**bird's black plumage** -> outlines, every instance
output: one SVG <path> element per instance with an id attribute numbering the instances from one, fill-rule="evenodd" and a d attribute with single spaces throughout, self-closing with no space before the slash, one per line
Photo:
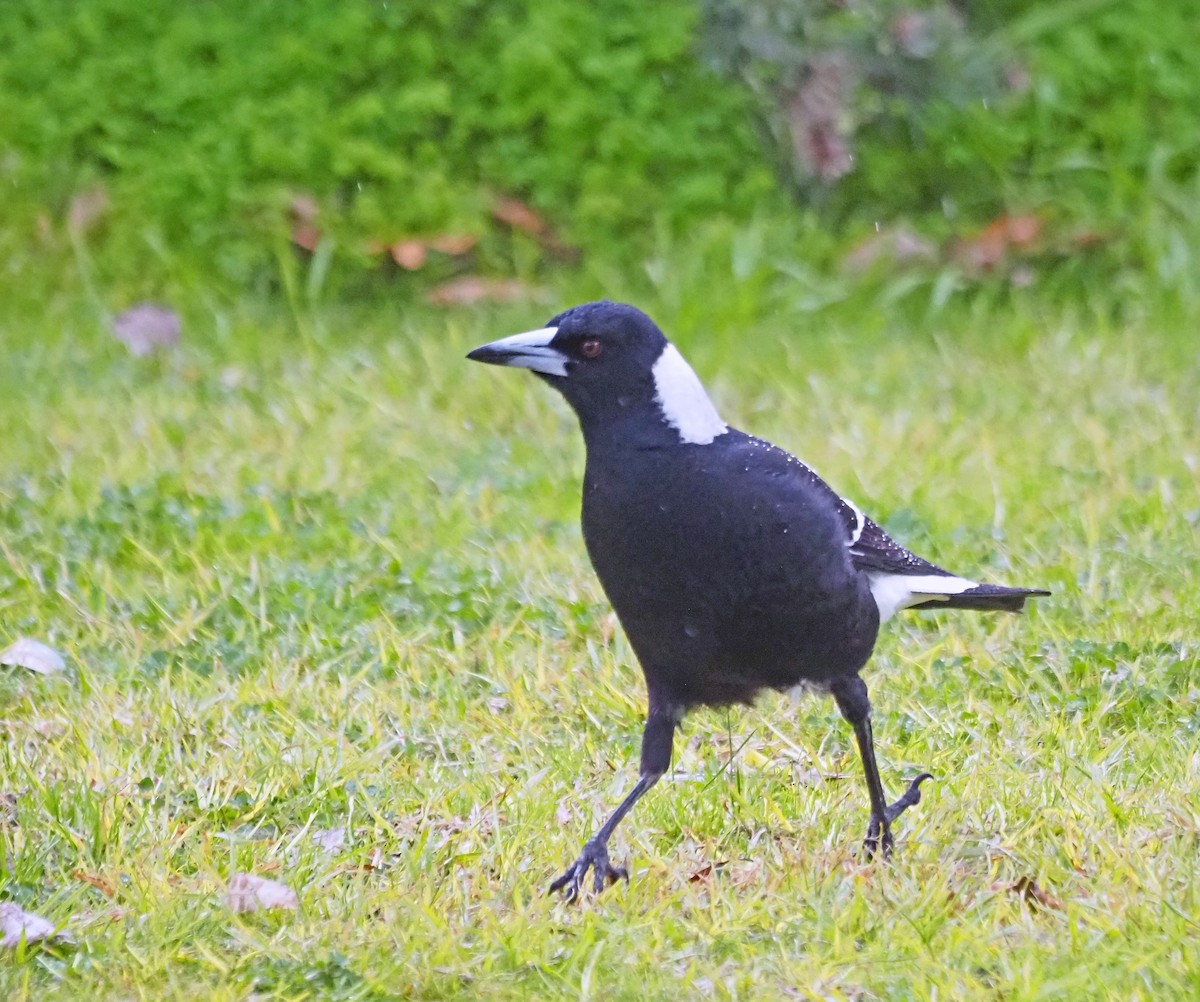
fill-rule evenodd
<path id="1" fill-rule="evenodd" d="M 598 889 L 624 873 L 608 861 L 607 842 L 618 822 L 669 766 L 673 731 L 691 707 L 749 701 L 762 689 L 785 690 L 805 682 L 830 693 L 855 731 L 864 762 L 872 808 L 866 849 L 891 848 L 890 821 L 919 800 L 920 775 L 897 802 L 887 805 L 875 762 L 866 689 L 858 673 L 870 657 L 881 621 L 901 608 L 933 606 L 1017 611 L 1038 590 L 979 584 L 954 575 L 904 549 L 795 457 L 767 442 L 730 428 L 720 419 L 692 370 L 647 315 L 630 306 L 605 301 L 576 307 L 553 318 L 545 328 L 484 345 L 469 355 L 475 360 L 531 368 L 561 392 L 577 413 L 587 448 L 582 510 L 583 534 L 593 565 L 643 668 L 650 697 L 639 784 L 554 886 L 575 897 L 590 869 Z"/>

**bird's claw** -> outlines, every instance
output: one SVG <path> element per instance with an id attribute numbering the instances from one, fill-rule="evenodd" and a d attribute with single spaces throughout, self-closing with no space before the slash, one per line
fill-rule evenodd
<path id="1" fill-rule="evenodd" d="M 628 871 L 623 867 L 614 867 L 610 862 L 607 847 L 603 844 L 590 841 L 584 845 L 578 858 L 548 887 L 551 894 L 562 890 L 566 901 L 575 902 L 579 898 L 588 869 L 593 871 L 595 893 L 599 894 L 609 885 L 621 879 L 628 879 Z"/>
<path id="2" fill-rule="evenodd" d="M 932 774 L 926 772 L 920 774 L 912 780 L 904 793 L 892 804 L 887 806 L 884 818 L 872 815 L 869 823 L 867 835 L 864 841 L 864 855 L 869 861 L 881 848 L 884 859 L 890 859 L 894 846 L 894 840 L 890 828 L 891 823 L 908 808 L 920 802 L 920 783 L 933 778 Z"/>

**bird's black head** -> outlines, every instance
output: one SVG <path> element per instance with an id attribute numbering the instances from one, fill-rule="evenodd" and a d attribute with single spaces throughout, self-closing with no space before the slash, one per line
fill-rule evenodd
<path id="1" fill-rule="evenodd" d="M 561 392 L 574 409 L 588 438 L 605 431 L 628 433 L 640 423 L 639 439 L 672 431 L 676 440 L 687 442 L 709 441 L 726 430 L 694 373 L 652 320 L 636 307 L 602 300 L 574 307 L 554 316 L 544 328 L 500 339 L 475 349 L 466 357 L 480 362 L 530 368 Z"/>

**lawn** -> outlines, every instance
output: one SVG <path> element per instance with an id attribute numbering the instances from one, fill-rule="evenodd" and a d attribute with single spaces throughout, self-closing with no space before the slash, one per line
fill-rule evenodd
<path id="1" fill-rule="evenodd" d="M 107 335 L 88 296 L 70 291 L 8 314 L 0 338 L 0 647 L 28 635 L 64 652 L 68 670 L 52 677 L 0 668 L 0 896 L 68 928 L 74 942 L 20 947 L 0 959 L 0 997 L 19 999 L 787 998 L 810 999 L 1166 999 L 1200 997 L 1200 679 L 1196 630 L 1200 601 L 1200 346 L 1194 318 L 1144 297 L 1111 314 L 1025 292 L 987 296 L 927 313 L 864 298 L 825 310 L 726 308 L 735 282 L 689 280 L 677 288 L 641 282 L 634 292 L 691 359 L 727 418 L 796 452 L 916 551 L 957 572 L 1054 590 L 1022 617 L 907 613 L 888 626 L 868 671 L 883 778 L 893 796 L 917 769 L 937 776 L 897 825 L 898 852 L 891 864 L 864 864 L 858 852 L 868 805 L 852 737 L 830 701 L 767 696 L 754 708 L 695 713 L 676 745 L 675 773 L 640 803 L 611 846 L 633 879 L 573 908 L 543 892 L 634 779 L 644 699 L 640 672 L 587 564 L 576 519 L 583 444 L 564 404 L 531 377 L 465 363 L 470 346 L 530 326 L 598 291 L 598 279 L 562 280 L 545 302 L 439 313 L 386 299 L 349 306 L 183 297 L 184 345 L 173 355 L 135 360 Z M 278 879 L 298 894 L 298 909 L 233 914 L 224 889 L 235 871 Z"/>

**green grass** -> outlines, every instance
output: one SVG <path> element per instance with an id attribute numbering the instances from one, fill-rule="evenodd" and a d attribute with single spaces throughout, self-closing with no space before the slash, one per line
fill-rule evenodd
<path id="1" fill-rule="evenodd" d="M 733 280 L 680 285 L 638 293 L 702 372 L 727 418 L 796 451 L 919 552 L 958 572 L 1055 589 L 1024 618 L 909 614 L 887 629 L 868 672 L 884 777 L 893 795 L 918 768 L 937 774 L 920 806 L 903 817 L 892 865 L 858 863 L 867 800 L 850 734 L 829 701 L 765 697 L 756 708 L 694 714 L 676 746 L 676 780 L 661 783 L 619 830 L 612 849 L 633 880 L 575 909 L 542 893 L 634 778 L 643 704 L 641 675 L 587 565 L 576 521 L 583 446 L 564 405 L 527 376 L 467 365 L 461 355 L 479 341 L 539 324 L 557 307 L 595 294 L 595 279 L 559 288 L 555 304 L 437 315 L 378 301 L 352 309 L 183 300 L 186 346 L 169 359 L 132 360 L 98 328 L 90 301 L 71 292 L 11 314 L 0 333 L 0 647 L 22 634 L 46 640 L 68 655 L 66 676 L 0 673 L 0 790 L 17 795 L 15 813 L 0 820 L 0 896 L 71 927 L 76 942 L 0 957 L 0 995 L 7 999 L 780 998 L 823 999 L 1167 999 L 1200 995 L 1200 707 L 1195 620 L 1200 604 L 1200 366 L 1193 317 L 1126 300 L 1118 317 L 991 296 L 928 316 L 871 301 L 816 312 L 756 308 Z M 231 915 L 220 889 L 238 869 L 280 879 L 299 893 L 299 911 Z M 1027 877 L 1062 904 L 1047 908 L 1008 888 Z M 311 832 L 345 826 L 347 844 L 331 854 L 313 843 Z"/>

